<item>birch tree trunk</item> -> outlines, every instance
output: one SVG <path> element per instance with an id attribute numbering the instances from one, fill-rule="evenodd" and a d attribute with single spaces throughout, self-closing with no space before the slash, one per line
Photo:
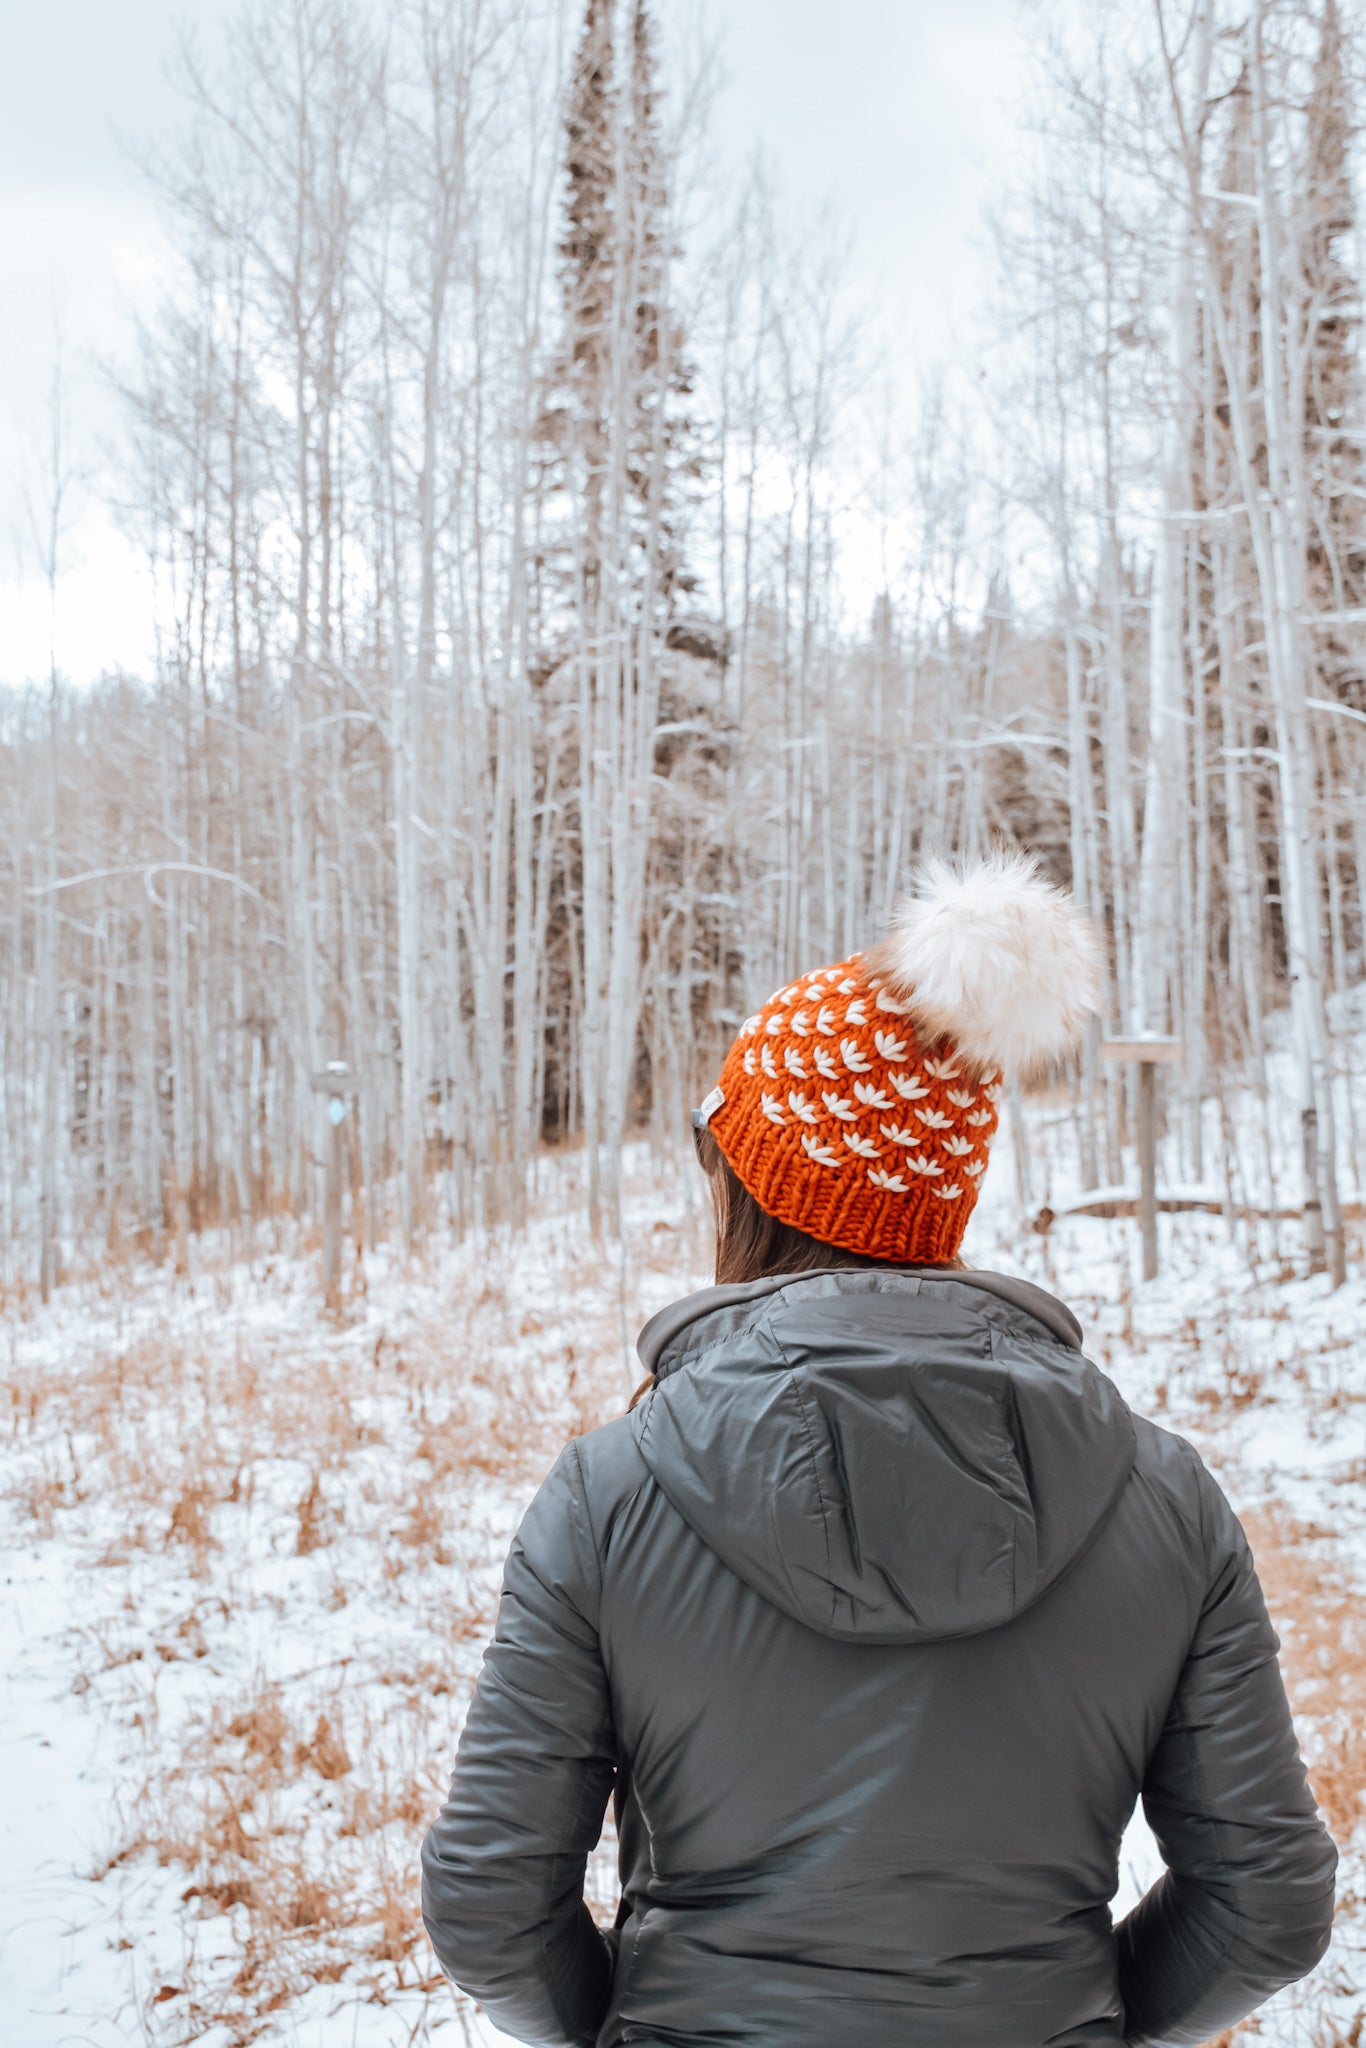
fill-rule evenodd
<path id="1" fill-rule="evenodd" d="M 1328 1264 L 1335 1287 L 1346 1278 L 1345 1246 L 1337 1185 L 1337 1146 L 1332 1054 L 1325 1001 L 1323 940 L 1317 845 L 1312 816 L 1313 752 L 1308 722 L 1300 616 L 1304 589 L 1304 509 L 1298 452 L 1284 414 L 1287 379 L 1284 316 L 1287 302 L 1277 198 L 1269 155 L 1263 0 L 1252 0 L 1249 29 L 1259 240 L 1263 407 L 1269 479 L 1263 547 L 1268 558 L 1267 621 L 1269 668 L 1276 714 L 1286 932 L 1296 1036 L 1303 1074 L 1304 1108 L 1317 1118 L 1317 1186 L 1306 1189 L 1306 1208 L 1312 1212 L 1311 1195 L 1321 1200 Z"/>
<path id="2" fill-rule="evenodd" d="M 1196 250 L 1194 222 L 1179 228 L 1170 303 L 1169 411 L 1162 468 L 1159 530 L 1153 558 L 1150 630 L 1148 749 L 1138 881 L 1137 982 L 1136 1029 L 1164 1032 L 1170 1029 L 1178 964 L 1172 906 L 1178 902 L 1189 784 L 1188 711 L 1184 650 L 1184 536 L 1191 500 L 1191 451 L 1193 422 Z M 1200 0 L 1194 15 L 1191 102 L 1195 112 L 1194 135 L 1203 135 L 1203 112 L 1208 92 L 1211 29 L 1209 0 Z M 1187 171 L 1198 184 L 1202 166 L 1197 152 Z"/>

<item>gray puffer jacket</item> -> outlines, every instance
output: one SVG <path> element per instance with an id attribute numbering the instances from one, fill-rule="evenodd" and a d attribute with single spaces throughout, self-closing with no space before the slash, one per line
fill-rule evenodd
<path id="1" fill-rule="evenodd" d="M 442 1966 L 504 2030 L 528 2043 L 703 2048 L 738 2042 L 795 2048 L 1080 2048 L 1204 2042 L 1319 1961 L 1330 1936 L 1336 1854 L 1305 1782 L 1262 1594 L 1241 1525 L 1191 1445 L 1131 1413 L 1113 1383 L 1084 1358 L 1070 1312 L 1039 1289 L 997 1275 L 840 1270 L 701 1292 L 654 1317 L 640 1343 L 658 1382 L 634 1412 L 568 1445 L 527 1512 L 509 1557 L 498 1620 L 459 1749 L 450 1796 L 423 1850 L 425 1920 Z M 1110 1915 L 1121 1835 L 1140 1795 L 1168 1871 L 1116 1929 Z M 616 1929 L 600 1933 L 582 1900 L 583 1870 L 615 1791 L 623 1897 Z"/>

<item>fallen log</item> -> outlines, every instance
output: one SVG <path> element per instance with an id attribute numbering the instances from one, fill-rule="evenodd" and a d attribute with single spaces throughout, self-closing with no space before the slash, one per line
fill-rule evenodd
<path id="1" fill-rule="evenodd" d="M 1063 1204 L 1042 1206 L 1031 1220 L 1032 1231 L 1046 1235 L 1056 1221 L 1080 1215 L 1109 1219 L 1138 1216 L 1140 1201 L 1139 1192 L 1119 1186 L 1088 1191 Z M 1228 1211 L 1225 1197 L 1216 1190 L 1197 1188 L 1173 1188 L 1157 1194 L 1157 1211 L 1166 1213 L 1191 1212 L 1225 1215 Z M 1235 1202 L 1231 1214 L 1241 1221 L 1264 1220 L 1293 1221 L 1303 1218 L 1302 1206 L 1279 1206 L 1274 1209 Z M 1360 1220 L 1366 1213 L 1366 1206 L 1359 1202 L 1344 1203 L 1342 1213 L 1345 1220 Z"/>

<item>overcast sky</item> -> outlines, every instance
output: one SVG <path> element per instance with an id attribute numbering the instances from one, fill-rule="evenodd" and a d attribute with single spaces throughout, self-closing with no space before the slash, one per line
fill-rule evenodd
<path id="1" fill-rule="evenodd" d="M 903 338 L 906 369 L 952 345 L 984 281 L 981 208 L 1008 168 L 1023 46 L 1019 0 L 708 0 L 724 36 L 729 79 L 718 114 L 718 146 L 739 159 L 758 141 L 768 148 L 782 189 L 797 205 L 832 200 L 852 229 L 858 287 L 879 292 Z M 0 558 L 0 683 L 46 673 L 47 603 L 31 554 L 25 559 L 24 475 L 41 429 L 52 368 L 54 321 L 61 320 L 72 393 L 74 435 L 94 472 L 112 414 L 93 362 L 127 348 L 134 309 L 154 291 L 162 258 L 156 210 L 125 150 L 173 130 L 179 109 L 165 72 L 179 23 L 189 18 L 210 41 L 232 10 L 209 0 L 192 7 L 151 0 L 5 0 L 5 62 L 0 68 Z M 145 568 L 92 483 L 81 495 L 59 597 L 58 665 L 77 681 L 119 664 L 145 670 L 150 657 L 152 603 Z"/>

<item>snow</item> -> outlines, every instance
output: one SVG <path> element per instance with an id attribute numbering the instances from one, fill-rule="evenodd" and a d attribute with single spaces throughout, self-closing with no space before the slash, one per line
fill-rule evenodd
<path id="1" fill-rule="evenodd" d="M 416 1846 L 441 1793 L 512 1526 L 566 1434 L 622 1409 L 640 1372 L 630 1346 L 649 1313 L 705 1280 L 706 1239 L 692 1170 L 658 1171 L 632 1153 L 624 1244 L 594 1248 L 583 1224 L 573 1161 L 554 1165 L 535 1224 L 520 1240 L 495 1233 L 411 1262 L 373 1254 L 348 1270 L 342 1315 L 324 1317 L 307 1248 L 266 1252 L 234 1265 L 223 1246 L 200 1245 L 189 1281 L 149 1268 L 105 1273 L 7 1315 L 6 1575 L 0 1613 L 5 1801 L 0 1817 L 0 2009 L 19 2048 L 128 2043 L 334 2048 L 498 2038 L 439 1982 L 416 1920 Z M 1136 1408 L 1197 1441 L 1263 1543 L 1288 1543 L 1286 1567 L 1340 1590 L 1346 1632 L 1366 1575 L 1366 1284 L 1289 1277 L 1217 1215 L 1163 1215 L 1161 1280 L 1140 1284 L 1136 1223 L 1061 1213 L 1045 1238 L 1022 1222 L 1010 1160 L 998 1161 L 965 1247 L 973 1263 L 1035 1278 L 1072 1303 L 1089 1348 Z M 1360 1728 L 1363 1700 L 1344 1638 L 1341 1673 L 1288 1596 L 1278 1618 L 1310 1768 Z M 1336 1945 L 1313 1978 L 1264 2007 L 1256 2031 L 1276 2048 L 1346 2037 L 1358 2006 L 1346 1960 L 1363 1936 L 1359 1907 L 1345 1904 Z M 1032 1124 L 1033 1172 L 1061 1195 L 1076 1185 L 1065 1118 Z M 1160 1867 L 1140 1815 L 1125 1836 L 1115 1913 L 1128 1909 Z M 594 1905 L 608 1913 L 615 1898 L 610 1839 L 589 1871 Z M 1361 1829 L 1343 1855 L 1343 1898 L 1363 1892 Z M 1339 1613 L 1323 1593 L 1318 1637 Z"/>

